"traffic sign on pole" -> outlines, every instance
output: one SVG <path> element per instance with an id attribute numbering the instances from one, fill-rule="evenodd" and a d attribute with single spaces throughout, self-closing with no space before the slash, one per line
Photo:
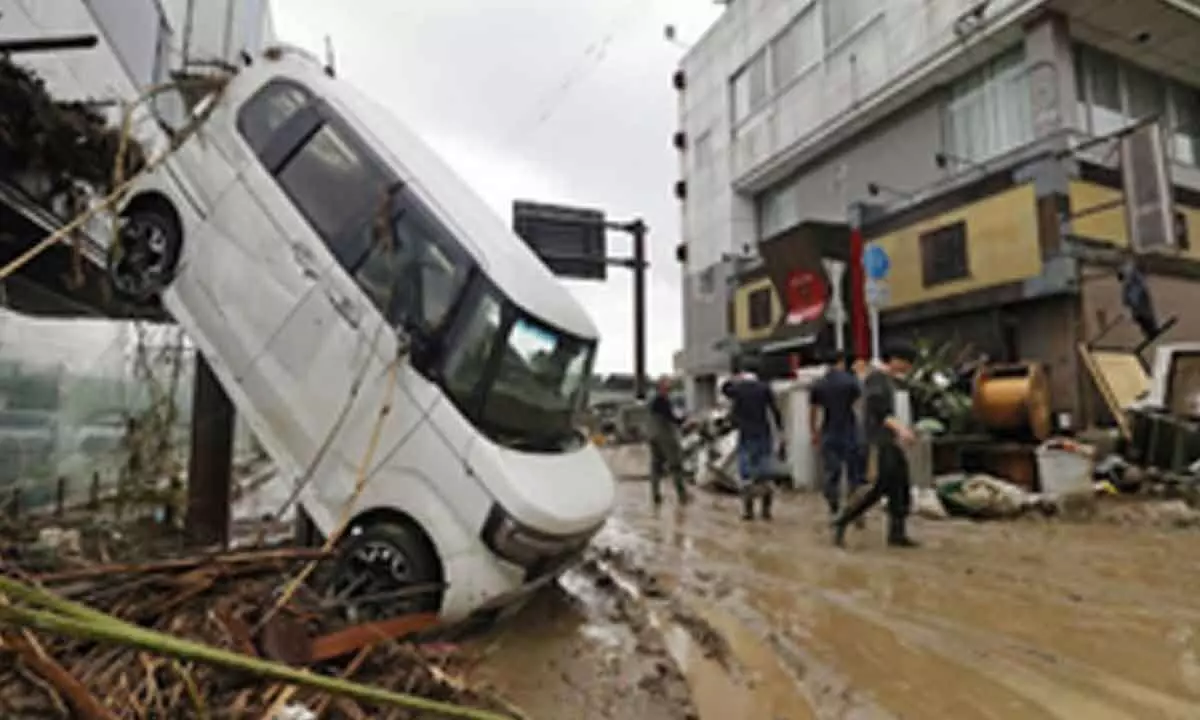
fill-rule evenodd
<path id="1" fill-rule="evenodd" d="M 890 259 L 886 251 L 880 246 L 876 244 L 871 244 L 865 248 L 863 256 L 863 263 L 865 272 L 869 280 L 882 280 L 887 277 L 890 270 Z"/>
<path id="2" fill-rule="evenodd" d="M 886 305 L 890 298 L 890 291 L 889 286 L 886 280 L 874 279 L 870 279 L 866 284 L 865 292 L 868 306 L 871 308 L 878 309 Z"/>

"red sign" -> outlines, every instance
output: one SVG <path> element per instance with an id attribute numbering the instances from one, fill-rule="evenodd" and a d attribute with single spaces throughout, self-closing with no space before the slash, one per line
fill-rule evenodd
<path id="1" fill-rule="evenodd" d="M 786 324 L 797 325 L 817 320 L 824 316 L 828 298 L 827 288 L 821 274 L 810 270 L 799 269 L 791 272 L 787 275 L 786 298 Z"/>

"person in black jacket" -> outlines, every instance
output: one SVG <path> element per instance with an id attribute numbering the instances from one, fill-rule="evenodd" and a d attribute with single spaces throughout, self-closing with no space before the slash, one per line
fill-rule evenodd
<path id="1" fill-rule="evenodd" d="M 916 352 L 909 346 L 900 344 L 888 347 L 882 355 L 886 367 L 871 369 L 864 380 L 864 400 L 863 417 L 864 435 L 875 461 L 875 478 L 867 491 L 853 498 L 833 523 L 834 543 L 843 547 L 846 529 L 886 495 L 889 520 L 888 545 L 895 547 L 914 547 L 918 545 L 907 535 L 906 524 L 911 498 L 908 462 L 904 448 L 915 440 L 914 432 L 896 417 L 895 404 L 896 382 L 909 374 Z"/>
<path id="2" fill-rule="evenodd" d="M 783 428 L 782 417 L 770 386 L 750 373 L 740 373 L 722 385 L 722 392 L 732 403 L 730 416 L 738 432 L 737 449 L 738 470 L 742 483 L 743 520 L 753 520 L 753 499 L 761 495 L 761 518 L 770 520 L 773 492 L 769 475 L 769 465 L 773 449 L 773 436 L 772 421 L 780 436 Z"/>

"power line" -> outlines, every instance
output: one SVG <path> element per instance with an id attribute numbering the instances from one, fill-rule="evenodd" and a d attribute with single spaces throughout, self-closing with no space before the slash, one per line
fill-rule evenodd
<path id="1" fill-rule="evenodd" d="M 581 58 L 564 75 L 557 85 L 541 99 L 525 117 L 532 118 L 527 127 L 524 119 L 505 134 L 504 145 L 518 144 L 526 134 L 531 133 L 550 120 L 576 87 L 580 84 L 607 59 L 611 48 L 619 36 L 631 28 L 636 21 L 648 15 L 656 0 L 632 0 L 624 8 L 618 17 L 601 37 L 587 46 Z"/>

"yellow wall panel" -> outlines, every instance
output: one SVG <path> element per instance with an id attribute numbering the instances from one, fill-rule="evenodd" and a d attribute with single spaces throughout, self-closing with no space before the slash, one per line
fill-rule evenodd
<path id="1" fill-rule="evenodd" d="M 782 314 L 782 304 L 769 277 L 761 277 L 738 288 L 734 296 L 734 334 L 739 340 L 752 342 L 767 339 L 774 332 Z M 770 321 L 760 328 L 751 330 L 750 321 L 749 299 L 755 292 L 764 289 L 769 293 L 771 300 L 771 308 Z"/>
<path id="2" fill-rule="evenodd" d="M 1122 247 L 1128 246 L 1128 231 L 1126 213 L 1123 205 L 1112 209 L 1081 217 L 1072 221 L 1072 234 L 1082 237 L 1110 243 Z M 1069 197 L 1073 214 L 1094 207 L 1121 199 L 1123 195 L 1121 190 L 1082 181 L 1071 181 L 1069 189 Z M 1184 254 L 1191 258 L 1200 259 L 1200 209 L 1177 204 L 1175 208 L 1187 218 L 1188 234 L 1190 248 Z"/>
<path id="3" fill-rule="evenodd" d="M 949 297 L 1037 276 L 1042 270 L 1035 190 L 1032 185 L 1022 185 L 869 241 L 881 246 L 891 257 L 891 270 L 888 278 L 890 298 L 887 308 L 895 308 Z M 926 287 L 923 282 L 920 236 L 926 232 L 965 220 L 967 254 L 969 273 L 965 278 Z"/>

